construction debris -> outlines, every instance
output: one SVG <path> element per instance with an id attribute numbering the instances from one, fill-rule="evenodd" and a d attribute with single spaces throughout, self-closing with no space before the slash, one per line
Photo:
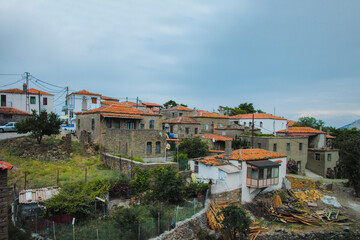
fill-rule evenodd
<path id="1" fill-rule="evenodd" d="M 294 189 L 302 190 L 311 189 L 315 189 L 316 186 L 315 182 L 310 179 L 303 178 L 299 178 L 291 177 L 287 176 L 286 178 L 291 182 L 291 188 Z"/>
<path id="2" fill-rule="evenodd" d="M 301 191 L 295 192 L 291 190 L 289 190 L 290 194 L 297 200 L 303 202 L 315 202 L 320 199 L 324 197 L 324 195 L 319 192 L 320 191 L 313 189 L 312 189 L 305 191 Z"/>
<path id="3" fill-rule="evenodd" d="M 270 207 L 269 212 L 274 216 L 275 216 L 277 221 L 285 223 L 300 223 L 308 225 L 316 225 L 320 224 L 321 220 L 320 221 L 319 217 L 315 217 L 311 216 L 308 212 L 302 211 L 299 210 L 294 208 L 288 207 Z"/>

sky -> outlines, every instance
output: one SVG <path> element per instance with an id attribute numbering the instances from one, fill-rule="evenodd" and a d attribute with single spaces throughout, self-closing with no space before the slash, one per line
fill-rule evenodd
<path id="1" fill-rule="evenodd" d="M 21 79 L 21 75 L 1 75 L 30 73 L 34 77 L 62 88 L 31 81 L 29 86 L 55 93 L 56 111 L 60 111 L 65 99 L 63 87 L 69 86 L 70 92 L 84 89 L 107 96 L 132 100 L 138 97 L 143 101 L 162 104 L 171 99 L 189 106 L 210 111 L 217 110 L 219 105 L 233 107 L 245 102 L 252 103 L 257 109 L 293 120 L 303 116 L 309 116 L 324 120 L 327 125 L 340 127 L 360 118 L 360 0 L 307 0 L 300 1 L 288 0 L 169 0 L 165 1 L 145 0 L 79 0 L 75 1 L 35 0 L 29 1 L 12 0 L 0 2 L 0 89 L 21 88 L 22 82 L 6 86 Z"/>

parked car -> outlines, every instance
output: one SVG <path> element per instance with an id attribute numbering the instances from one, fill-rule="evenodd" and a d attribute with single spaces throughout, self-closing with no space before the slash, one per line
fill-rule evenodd
<path id="1" fill-rule="evenodd" d="M 0 133 L 5 132 L 16 131 L 16 127 L 15 126 L 16 122 L 10 122 L 4 125 L 0 126 Z"/>

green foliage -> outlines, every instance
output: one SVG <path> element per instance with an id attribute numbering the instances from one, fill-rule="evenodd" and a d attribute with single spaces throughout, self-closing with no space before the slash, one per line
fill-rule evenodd
<path id="1" fill-rule="evenodd" d="M 42 111 L 38 115 L 35 110 L 33 110 L 32 115 L 29 117 L 20 122 L 16 123 L 16 128 L 19 134 L 20 133 L 26 133 L 30 132 L 32 136 L 36 138 L 39 144 L 40 144 L 42 139 L 44 135 L 48 135 L 49 136 L 53 134 L 59 134 L 60 126 L 62 122 L 58 117 L 57 115 L 52 112 L 48 114 L 46 111 Z"/>
<path id="2" fill-rule="evenodd" d="M 186 186 L 186 193 L 187 197 L 192 198 L 193 198 L 197 197 L 199 193 L 203 195 L 205 195 L 207 190 L 209 189 L 210 185 L 206 183 L 192 183 L 194 182 L 190 183 Z"/>
<path id="3" fill-rule="evenodd" d="M 250 231 L 249 226 L 250 228 L 251 220 L 247 215 L 246 211 L 242 208 L 234 204 L 231 204 L 225 208 L 221 211 L 219 215 L 223 214 L 224 218 L 222 222 L 224 229 L 229 235 L 232 239 L 236 239 L 236 232 L 238 232 L 240 236 L 240 239 L 244 239 L 248 234 Z"/>
<path id="4" fill-rule="evenodd" d="M 170 100 L 165 103 L 163 105 L 164 108 L 169 108 L 174 107 L 180 105 L 180 106 L 189 107 L 185 104 L 179 104 L 175 101 L 174 100 Z"/>
<path id="5" fill-rule="evenodd" d="M 182 141 L 179 146 L 179 151 L 180 153 L 187 154 L 189 158 L 193 158 L 202 157 L 208 155 L 209 149 L 208 143 L 203 141 L 198 137 L 193 137 L 191 138 L 187 138 Z"/>
<path id="6" fill-rule="evenodd" d="M 232 149 L 248 149 L 250 146 L 250 144 L 247 139 L 242 138 L 237 136 L 235 136 L 234 140 L 232 142 Z"/>
<path id="7" fill-rule="evenodd" d="M 153 195 L 156 200 L 168 202 L 173 203 L 179 203 L 183 201 L 184 197 L 185 188 L 184 181 L 176 170 L 169 166 L 165 167 L 158 167 L 153 170 L 153 186 L 152 184 Z"/>
<path id="8" fill-rule="evenodd" d="M 147 206 L 143 206 L 139 205 L 140 206 L 134 206 L 129 208 L 121 207 L 112 212 L 111 217 L 120 225 L 118 226 L 134 225 L 138 224 L 143 221 L 147 219 L 149 215 L 149 210 L 148 212 Z"/>
<path id="9" fill-rule="evenodd" d="M 90 204 L 95 201 L 95 197 L 99 197 L 103 198 L 105 194 L 109 191 L 110 185 L 110 181 L 101 180 L 97 179 L 88 183 L 78 183 L 80 182 L 69 183 L 65 185 L 61 188 L 59 193 L 52 198 L 45 202 L 46 209 L 45 210 L 45 214 L 48 216 L 53 216 L 66 214 L 73 215 L 78 219 L 83 219 L 88 217 L 93 214 L 93 208 Z"/>
<path id="10" fill-rule="evenodd" d="M 320 127 L 323 127 L 325 123 L 321 120 L 317 120 L 316 118 L 312 117 L 300 117 L 297 122 L 292 126 L 297 127 L 309 127 L 317 129 L 320 129 Z"/>
<path id="11" fill-rule="evenodd" d="M 219 112 L 222 108 L 227 115 L 232 116 L 240 114 L 258 113 L 264 113 L 263 111 L 259 109 L 257 110 L 254 109 L 253 103 L 249 103 L 245 102 L 240 104 L 236 107 L 232 108 L 233 107 L 223 106 L 219 106 Z"/>
<path id="12" fill-rule="evenodd" d="M 291 160 L 291 158 L 287 163 L 287 173 L 291 173 L 296 174 L 298 173 L 298 168 L 297 164 L 295 160 Z"/>
<path id="13" fill-rule="evenodd" d="M 26 229 L 24 230 L 26 231 L 21 230 L 15 226 L 11 220 L 9 218 L 8 223 L 8 234 L 9 240 L 30 240 L 32 239 L 31 235 L 31 231 Z"/>
<path id="14" fill-rule="evenodd" d="M 184 153 L 179 153 L 178 156 L 176 155 L 173 156 L 173 162 L 182 162 L 186 161 L 187 163 L 188 159 L 188 155 Z"/>
<path id="15" fill-rule="evenodd" d="M 132 191 L 136 194 L 139 194 L 144 192 L 150 189 L 150 181 L 151 171 L 150 171 L 146 169 L 141 169 L 137 168 L 136 170 L 135 168 L 135 177 L 131 182 L 131 187 Z"/>

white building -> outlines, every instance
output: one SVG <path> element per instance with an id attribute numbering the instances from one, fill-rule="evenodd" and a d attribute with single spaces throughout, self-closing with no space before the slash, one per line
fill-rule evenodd
<path id="1" fill-rule="evenodd" d="M 89 110 L 101 107 L 101 95 L 84 90 L 80 90 L 82 91 L 74 92 L 66 96 L 66 99 L 65 106 L 63 106 L 62 110 L 67 118 L 68 125 L 69 124 L 74 124 L 75 127 L 76 113 L 77 112 L 85 112 Z"/>
<path id="2" fill-rule="evenodd" d="M 13 89 L 0 90 L 1 102 L 1 107 L 10 107 L 26 112 L 31 113 L 33 109 L 37 112 L 45 110 L 49 113 L 49 112 L 53 112 L 54 104 L 54 95 L 49 93 L 32 88 L 28 89 L 27 88 L 26 84 L 23 85 L 23 90 L 17 88 Z M 29 106 L 29 107 L 26 106 L 28 101 Z M 28 96 L 28 100 L 27 99 Z"/>
<path id="3" fill-rule="evenodd" d="M 258 193 L 271 191 L 281 189 L 286 173 L 286 155 L 271 152 L 261 149 L 242 149 L 238 150 L 234 150 L 231 157 L 226 158 L 224 154 L 190 161 L 190 169 L 195 172 L 197 181 L 208 183 L 211 180 L 213 184 L 211 188 L 212 195 L 214 194 L 231 191 L 241 188 L 241 202 L 250 202 Z"/>
<path id="4" fill-rule="evenodd" d="M 263 134 L 274 134 L 278 131 L 281 130 L 286 129 L 287 123 L 287 119 L 269 114 L 263 113 L 256 113 L 252 114 L 240 114 L 233 116 L 229 117 L 231 123 L 232 122 L 241 125 L 252 127 L 252 121 L 254 116 L 254 126 L 255 128 L 259 128 Z"/>

